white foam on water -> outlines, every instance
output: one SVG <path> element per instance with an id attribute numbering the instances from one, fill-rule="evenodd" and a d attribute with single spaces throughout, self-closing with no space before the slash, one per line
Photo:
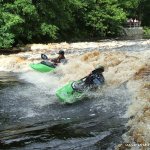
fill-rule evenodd
<path id="1" fill-rule="evenodd" d="M 22 72 L 20 79 L 24 80 L 33 84 L 39 89 L 39 95 L 44 91 L 48 94 L 54 94 L 56 89 L 69 81 L 77 80 L 85 76 L 91 72 L 97 64 L 103 65 L 105 68 L 104 76 L 106 80 L 106 83 L 110 89 L 108 88 L 106 94 L 114 98 L 115 104 L 119 107 L 128 105 L 131 101 L 126 98 L 126 91 L 121 88 L 115 88 L 127 82 L 127 90 L 131 92 L 133 96 L 132 98 L 133 100 L 124 117 L 129 117 L 133 115 L 135 117 L 129 124 L 133 130 L 130 131 L 133 139 L 137 142 L 145 141 L 150 143 L 150 130 L 148 125 L 150 116 L 148 111 L 150 107 L 149 104 L 149 77 L 150 47 L 150 40 L 139 40 L 137 41 L 109 41 L 105 42 L 77 43 L 69 44 L 65 43 L 61 44 L 47 45 L 43 48 L 47 48 L 47 53 L 49 48 L 54 48 L 58 49 L 63 48 L 67 49 L 72 48 L 80 49 L 89 48 L 101 49 L 104 51 L 93 51 L 86 53 L 82 55 L 78 55 L 70 56 L 70 62 L 65 65 L 61 65 L 58 69 L 59 74 L 62 74 L 61 78 L 55 76 L 48 73 L 44 74 L 38 73 L 32 70 L 28 65 L 34 62 L 39 62 L 41 61 L 39 56 L 44 50 L 40 44 L 40 49 L 36 51 L 36 45 L 34 45 L 32 53 L 27 52 L 20 54 L 11 55 L 7 56 L 0 56 L 0 70 L 5 71 Z M 102 99 L 99 101 L 93 101 L 93 107 L 102 108 L 106 111 L 110 108 L 110 105 L 114 103 L 108 99 Z M 40 106 L 45 105 L 52 102 L 47 97 L 44 103 L 38 96 L 36 92 L 33 92 L 33 99 L 30 99 L 36 104 Z M 27 55 L 23 58 L 24 53 Z M 31 87 L 29 94 L 31 94 Z M 126 101 L 123 101 L 125 97 Z M 119 114 L 120 117 L 123 114 Z"/>
<path id="2" fill-rule="evenodd" d="M 59 78 L 57 77 L 54 76 L 56 75 L 52 75 L 49 73 L 43 73 L 31 71 L 32 72 L 27 72 L 20 75 L 20 79 L 22 80 L 26 80 L 24 81 L 29 82 L 35 85 L 39 88 L 43 89 L 48 90 L 55 88 L 59 86 Z"/>

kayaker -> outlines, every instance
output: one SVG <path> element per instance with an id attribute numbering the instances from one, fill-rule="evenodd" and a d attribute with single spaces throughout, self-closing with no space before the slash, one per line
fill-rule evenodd
<path id="1" fill-rule="evenodd" d="M 105 80 L 103 74 L 102 74 L 104 71 L 104 67 L 103 66 L 99 66 L 95 68 L 96 69 L 92 71 L 89 75 L 85 77 L 85 81 L 84 81 L 86 85 L 90 86 L 93 85 L 99 86 L 100 85 L 104 84 Z"/>
<path id="2" fill-rule="evenodd" d="M 60 50 L 58 54 L 59 56 L 56 58 L 52 59 L 48 59 L 48 57 L 46 55 L 42 54 L 41 53 L 42 60 L 43 58 L 47 60 L 45 61 L 43 61 L 40 63 L 54 68 L 58 66 L 57 65 L 60 63 L 64 63 L 63 64 L 67 63 L 67 61 L 64 55 L 64 51 L 62 50 Z M 48 61 L 49 60 L 51 61 Z"/>
<path id="3" fill-rule="evenodd" d="M 103 66 L 99 66 L 94 69 L 96 70 L 94 70 L 87 76 L 79 80 L 81 81 L 77 82 L 74 82 L 73 85 L 72 84 L 74 90 L 80 92 L 81 92 L 87 89 L 96 89 L 100 86 L 104 84 L 105 80 L 103 75 L 102 73 L 104 72 L 104 68 Z"/>
<path id="4" fill-rule="evenodd" d="M 59 62 L 60 63 L 65 63 L 66 61 L 66 59 L 64 55 L 65 54 L 63 50 L 60 50 L 58 53 L 58 57 L 53 59 L 51 59 L 51 62 L 55 63 L 53 64 L 57 66 Z"/>

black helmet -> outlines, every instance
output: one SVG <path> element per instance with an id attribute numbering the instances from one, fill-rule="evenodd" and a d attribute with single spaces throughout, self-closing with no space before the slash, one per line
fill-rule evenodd
<path id="1" fill-rule="evenodd" d="M 61 50 L 57 53 L 63 55 L 64 55 L 64 51 L 62 50 Z"/>
<path id="2" fill-rule="evenodd" d="M 96 69 L 91 72 L 93 73 L 100 73 L 104 72 L 104 67 L 102 66 L 98 66 L 95 68 Z"/>

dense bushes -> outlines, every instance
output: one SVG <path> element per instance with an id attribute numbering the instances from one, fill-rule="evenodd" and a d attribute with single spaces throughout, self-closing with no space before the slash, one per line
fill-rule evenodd
<path id="1" fill-rule="evenodd" d="M 146 38 L 150 38 L 150 27 L 144 27 L 144 37 Z"/>
<path id="2" fill-rule="evenodd" d="M 128 16 L 134 15 L 133 17 L 137 15 L 145 19 L 143 21 L 147 26 L 149 25 L 148 18 L 148 10 L 143 9 L 143 5 L 148 5 L 150 2 L 147 0 L 142 1 L 138 0 L 75 0 L 20 0 L 0 0 L 0 48 L 7 48 L 19 43 L 24 43 L 41 42 L 41 43 L 53 41 L 72 40 L 81 40 L 85 39 L 94 38 L 112 37 L 116 36 L 120 33 L 120 29 L 123 24 Z M 147 14 L 146 17 L 143 13 Z"/>

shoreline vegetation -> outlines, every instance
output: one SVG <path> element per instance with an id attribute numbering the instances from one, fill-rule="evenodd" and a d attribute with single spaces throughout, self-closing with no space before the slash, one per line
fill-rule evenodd
<path id="1" fill-rule="evenodd" d="M 145 34 L 149 33 L 150 22 L 149 17 L 149 10 L 150 0 L 128 0 L 124 1 L 120 0 L 88 0 L 90 1 L 82 0 L 62 0 L 64 1 L 56 0 L 55 1 L 49 0 L 45 1 L 27 0 L 15 0 L 7 1 L 1 0 L 0 3 L 0 41 L 0 49 L 4 50 L 19 45 L 25 45 L 29 43 L 49 43 L 65 41 L 70 42 L 84 41 L 88 41 L 87 39 L 96 41 L 98 39 L 115 38 L 121 36 L 123 31 L 123 27 L 127 27 L 127 23 L 130 17 L 135 21 L 139 21 L 141 26 L 145 27 Z"/>

